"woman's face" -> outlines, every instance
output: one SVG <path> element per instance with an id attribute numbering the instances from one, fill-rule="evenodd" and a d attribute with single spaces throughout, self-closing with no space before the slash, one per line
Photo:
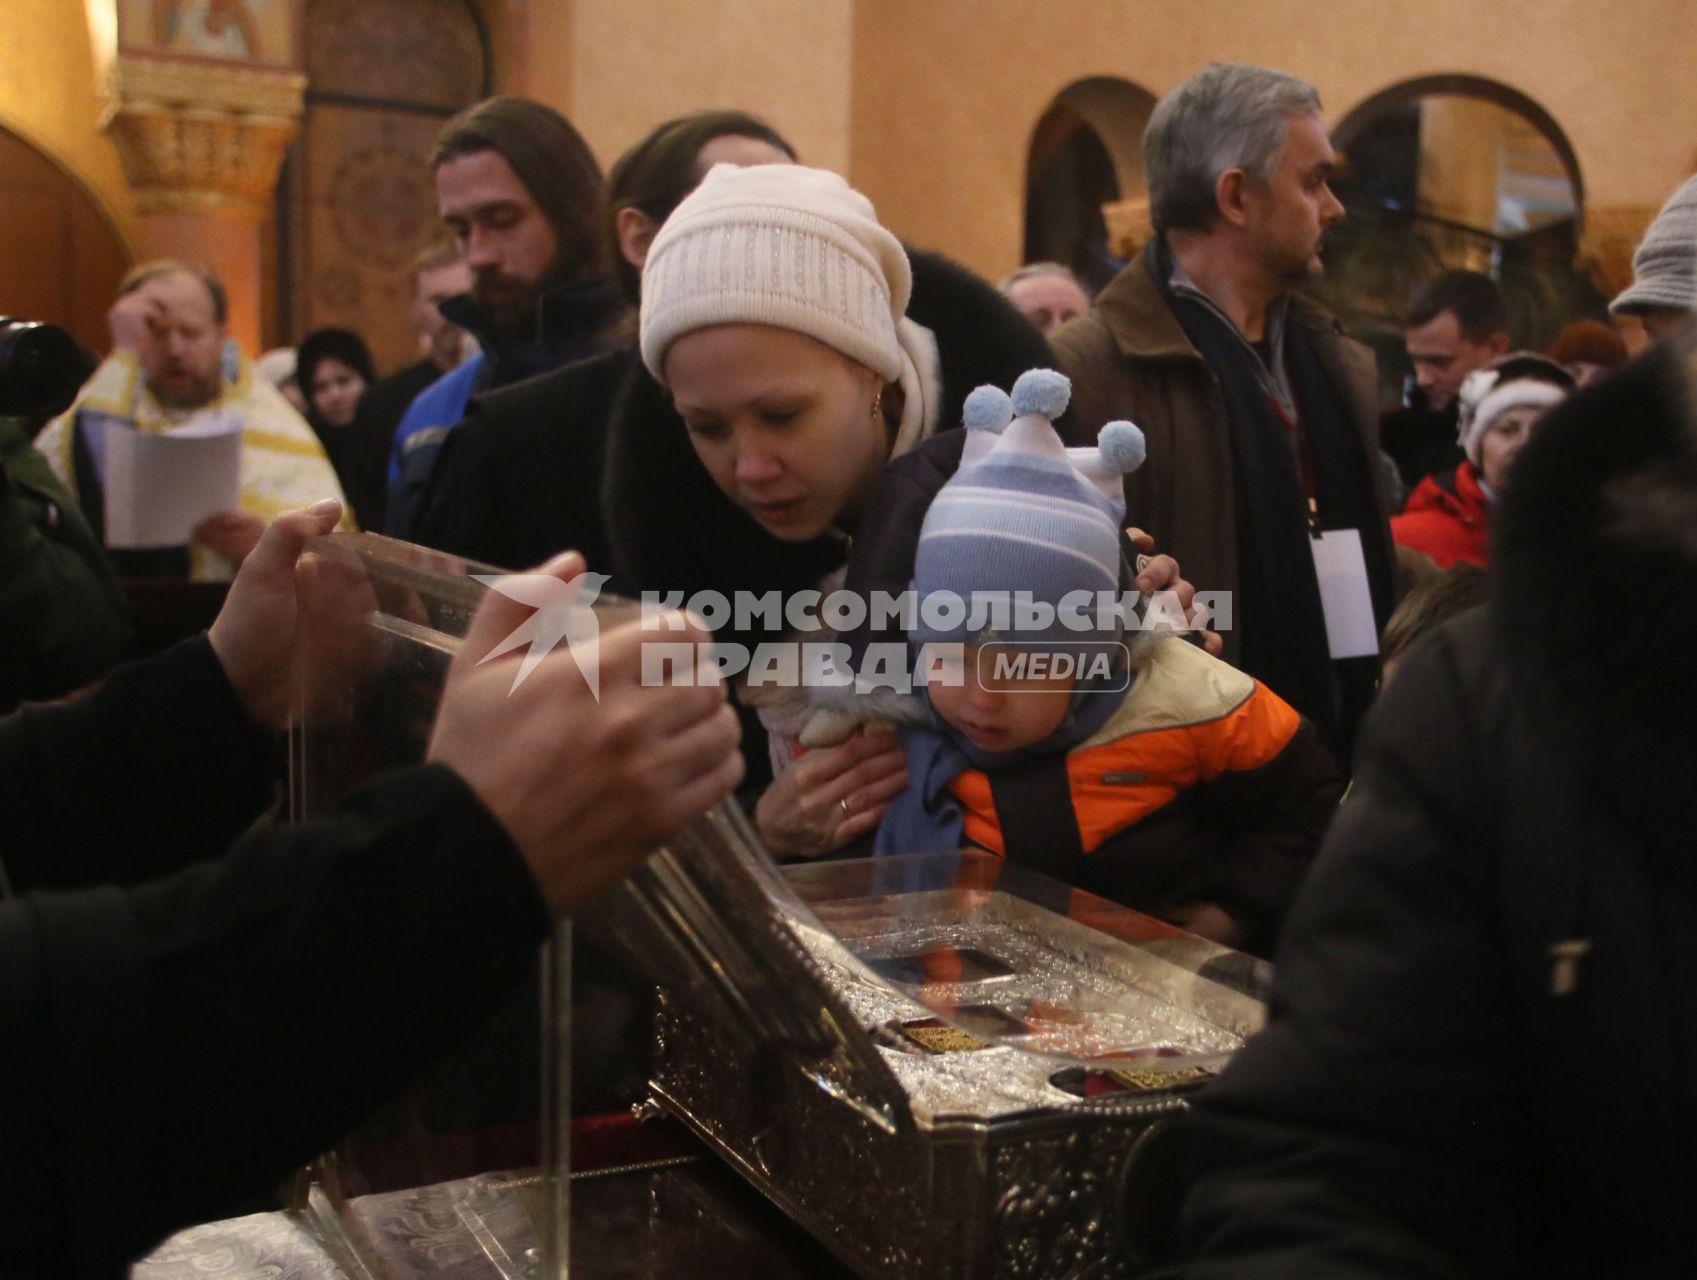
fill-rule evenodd
<path id="1" fill-rule="evenodd" d="M 876 373 L 816 340 L 793 331 L 761 325 L 733 324 L 695 330 L 673 341 L 664 358 L 664 374 L 697 455 L 718 487 L 776 538 L 792 542 L 807 541 L 835 527 L 851 530 L 890 449 L 888 427 L 875 402 L 882 387 Z"/>
<path id="2" fill-rule="evenodd" d="M 1494 491 L 1499 493 L 1515 459 L 1529 437 L 1543 410 L 1532 406 L 1523 406 L 1506 410 L 1495 418 L 1487 428 L 1480 442 L 1481 472 L 1486 483 Z"/>
<path id="3" fill-rule="evenodd" d="M 360 373 L 335 358 L 324 358 L 318 362 L 313 372 L 311 385 L 308 390 L 312 407 L 321 420 L 331 427 L 346 427 L 352 422 L 361 395 L 366 385 Z"/>

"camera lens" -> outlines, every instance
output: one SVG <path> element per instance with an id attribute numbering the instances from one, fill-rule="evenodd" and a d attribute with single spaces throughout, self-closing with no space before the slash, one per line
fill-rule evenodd
<path id="1" fill-rule="evenodd" d="M 58 414 L 72 403 L 82 382 L 83 360 L 77 344 L 64 329 L 42 323 L 0 318 L 0 415 L 38 418 Z"/>

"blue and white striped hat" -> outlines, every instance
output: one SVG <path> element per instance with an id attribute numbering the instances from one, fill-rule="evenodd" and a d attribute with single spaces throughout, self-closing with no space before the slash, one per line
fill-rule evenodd
<path id="1" fill-rule="evenodd" d="M 1018 379 L 1011 398 L 995 387 L 980 387 L 967 398 L 964 414 L 968 435 L 959 470 L 938 492 L 922 524 L 913 577 L 920 607 L 913 639 L 919 642 L 1090 641 L 1118 636 L 1086 631 L 1058 616 L 1045 627 L 1021 627 L 1017 609 L 1008 616 L 1011 629 L 990 634 L 974 626 L 974 594 L 1011 601 L 1028 592 L 1030 599 L 1058 608 L 1073 592 L 1087 593 L 1092 617 L 1098 595 L 1120 590 L 1123 476 L 1143 463 L 1143 433 L 1128 421 L 1110 422 L 1101 429 L 1096 448 L 1066 448 L 1052 425 L 1070 400 L 1070 382 L 1051 370 L 1031 370 Z M 926 599 L 947 592 L 967 607 L 963 610 L 926 607 Z"/>

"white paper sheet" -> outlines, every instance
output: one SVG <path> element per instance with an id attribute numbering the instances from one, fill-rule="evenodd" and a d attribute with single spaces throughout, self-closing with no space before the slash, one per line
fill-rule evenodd
<path id="1" fill-rule="evenodd" d="M 1380 650 L 1361 538 L 1358 529 L 1327 530 L 1318 538 L 1310 538 L 1321 595 L 1331 658 L 1338 659 L 1377 655 Z"/>
<path id="2" fill-rule="evenodd" d="M 108 426 L 104 439 L 103 462 L 106 545 L 115 548 L 175 547 L 187 544 L 192 530 L 209 516 L 237 511 L 239 502 L 242 431 L 240 421 L 229 413 L 203 413 L 165 432 L 142 432 L 115 421 Z"/>

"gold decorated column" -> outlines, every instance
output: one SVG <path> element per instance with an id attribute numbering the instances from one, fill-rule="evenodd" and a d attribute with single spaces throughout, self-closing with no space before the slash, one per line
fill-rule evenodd
<path id="1" fill-rule="evenodd" d="M 103 68 L 104 128 L 113 142 L 136 199 L 143 253 L 202 262 L 221 277 L 230 297 L 229 333 L 248 354 L 257 354 L 262 327 L 262 225 L 274 215 L 274 193 L 285 151 L 300 125 L 305 78 L 295 67 L 296 15 L 287 0 L 257 0 L 205 9 L 159 1 L 124 0 L 116 6 L 116 39 Z M 106 0 L 89 0 L 91 21 Z M 229 15 L 215 26 L 208 14 Z"/>

